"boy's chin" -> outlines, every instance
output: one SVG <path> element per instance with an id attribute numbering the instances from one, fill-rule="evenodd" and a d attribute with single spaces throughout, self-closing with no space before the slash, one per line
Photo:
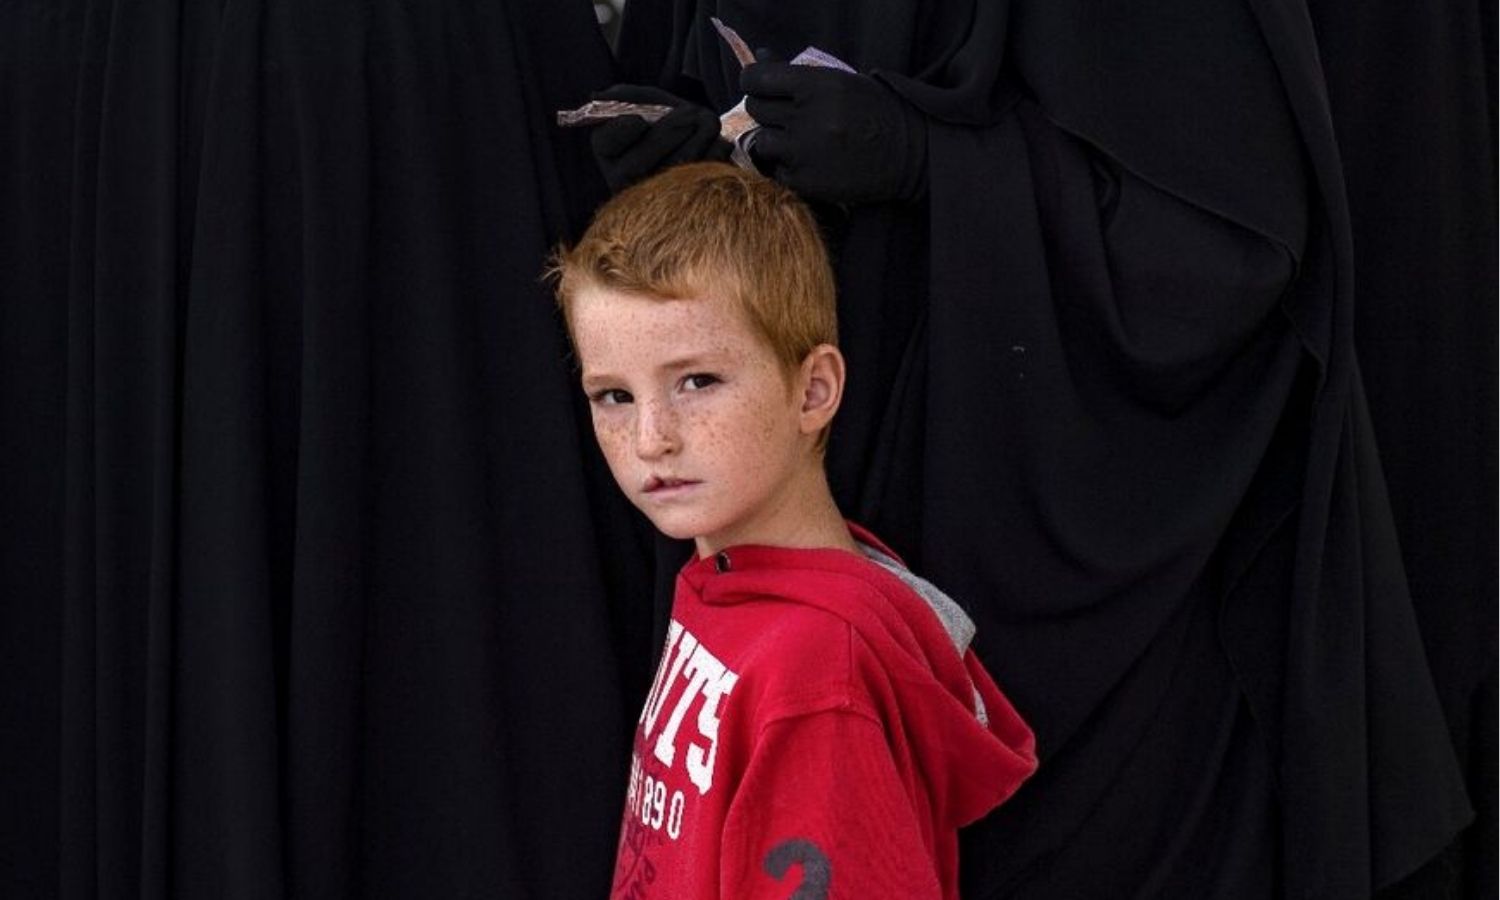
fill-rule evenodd
<path id="1" fill-rule="evenodd" d="M 694 540 L 701 532 L 691 524 L 678 520 L 674 521 L 671 517 L 655 517 L 646 515 L 655 528 L 666 537 L 677 540 Z"/>
<path id="2" fill-rule="evenodd" d="M 698 532 L 694 529 L 683 527 L 663 527 L 660 523 L 655 526 L 664 536 L 677 540 L 693 540 L 698 536 Z"/>

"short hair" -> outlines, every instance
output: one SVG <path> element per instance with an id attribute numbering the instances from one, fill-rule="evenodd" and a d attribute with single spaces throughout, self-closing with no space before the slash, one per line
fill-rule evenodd
<path id="1" fill-rule="evenodd" d="M 787 188 L 763 176 L 726 163 L 702 162 L 677 165 L 621 191 L 598 210 L 591 224 L 576 246 L 558 248 L 548 274 L 555 282 L 557 300 L 571 333 L 570 303 L 579 291 L 590 286 L 661 299 L 683 299 L 723 291 L 747 314 L 751 327 L 761 335 L 786 369 L 795 369 L 816 345 L 837 343 L 834 278 L 816 222 L 806 204 Z"/>

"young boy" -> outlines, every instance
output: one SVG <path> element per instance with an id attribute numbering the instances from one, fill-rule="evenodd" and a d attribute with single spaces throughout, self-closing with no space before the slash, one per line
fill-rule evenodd
<path id="1" fill-rule="evenodd" d="M 771 181 L 722 163 L 698 163 L 668 170 L 617 195 L 601 209 L 577 247 L 559 251 L 554 272 L 600 446 L 621 489 L 663 533 L 696 542 L 696 556 L 680 571 L 666 646 L 637 730 L 613 892 L 615 898 L 956 898 L 958 829 L 1002 803 L 1036 767 L 1031 734 L 967 647 L 974 626 L 954 602 L 908 571 L 874 536 L 841 518 L 823 472 L 823 447 L 846 377 L 836 342 L 833 279 L 813 218 L 795 195 Z"/>

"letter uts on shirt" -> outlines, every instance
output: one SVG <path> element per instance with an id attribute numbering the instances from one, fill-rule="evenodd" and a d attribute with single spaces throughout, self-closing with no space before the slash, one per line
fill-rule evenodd
<path id="1" fill-rule="evenodd" d="M 719 731 L 719 707 L 721 700 L 732 692 L 739 678 L 674 619 L 670 624 L 665 648 L 656 678 L 641 714 L 642 737 L 652 748 L 653 755 L 665 766 L 671 767 L 677 758 L 682 725 L 696 700 L 703 699 L 696 718 L 696 735 L 688 736 L 685 759 L 688 776 L 702 796 L 710 789 Z M 679 683 L 682 687 L 664 724 L 660 718 Z M 650 740 L 659 723 L 662 727 L 653 744 Z"/>

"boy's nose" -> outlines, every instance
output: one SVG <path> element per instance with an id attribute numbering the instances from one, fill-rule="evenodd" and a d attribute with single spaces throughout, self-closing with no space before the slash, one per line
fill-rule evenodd
<path id="1" fill-rule="evenodd" d="M 645 402 L 640 405 L 637 421 L 636 438 L 636 452 L 642 459 L 654 459 L 676 451 L 678 444 L 678 440 L 674 413 L 655 402 Z"/>

